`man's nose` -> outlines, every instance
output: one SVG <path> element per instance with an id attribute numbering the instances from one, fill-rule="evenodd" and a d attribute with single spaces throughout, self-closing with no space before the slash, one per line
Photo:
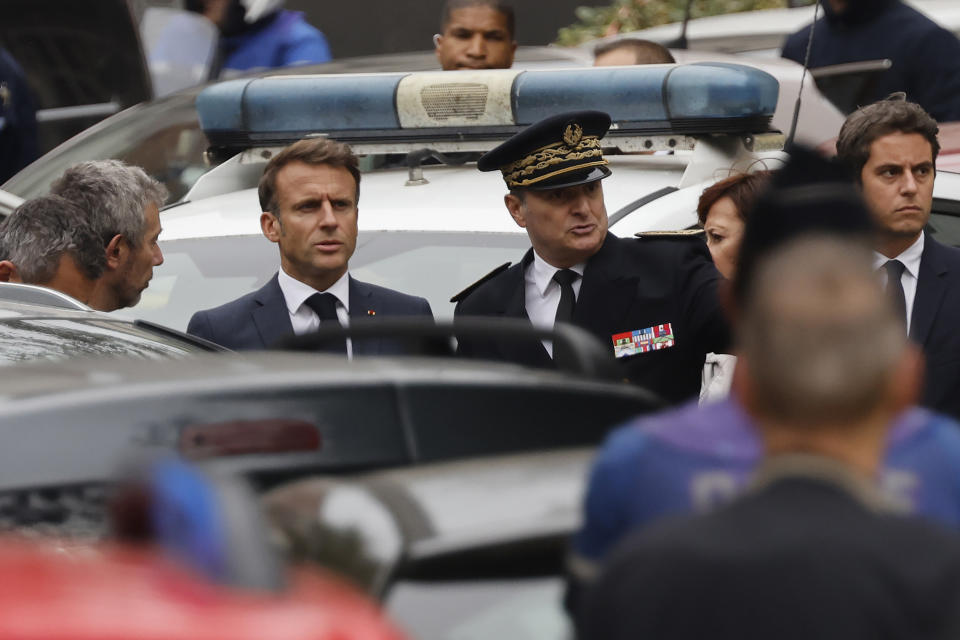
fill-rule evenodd
<path id="1" fill-rule="evenodd" d="M 153 261 L 153 266 L 158 266 L 162 265 L 164 261 L 164 257 L 161 249 L 159 245 L 155 246 Z"/>
<path id="2" fill-rule="evenodd" d="M 337 220 L 331 204 L 327 199 L 321 205 L 318 212 L 318 217 L 317 224 L 321 227 L 329 227 L 337 225 Z"/>
<path id="3" fill-rule="evenodd" d="M 903 178 L 901 182 L 901 193 L 917 193 L 918 187 L 916 179 L 912 171 L 908 170 L 903 173 Z"/>
<path id="4" fill-rule="evenodd" d="M 468 56 L 480 58 L 484 58 L 486 54 L 486 42 L 482 34 L 476 34 L 470 39 L 468 48 L 466 52 Z"/>

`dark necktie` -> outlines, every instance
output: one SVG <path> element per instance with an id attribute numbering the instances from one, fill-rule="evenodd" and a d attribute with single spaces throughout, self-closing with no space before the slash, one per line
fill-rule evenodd
<path id="1" fill-rule="evenodd" d="M 904 327 L 906 327 L 906 301 L 901 279 L 902 275 L 905 270 L 905 265 L 898 260 L 889 260 L 884 265 L 887 275 L 887 292 L 893 302 L 895 310 L 899 317 L 904 323 Z"/>
<path id="2" fill-rule="evenodd" d="M 556 271 L 552 279 L 560 285 L 561 290 L 561 294 L 555 317 L 555 324 L 560 322 L 571 323 L 576 303 L 576 300 L 572 284 L 581 276 L 573 270 L 566 269 Z"/>
<path id="3" fill-rule="evenodd" d="M 341 326 L 337 314 L 337 299 L 333 294 L 327 293 L 315 293 L 308 298 L 304 303 L 315 312 L 320 320 L 320 328 L 336 326 L 337 327 Z M 341 354 L 346 355 L 347 351 L 346 346 L 346 340 L 342 338 L 333 340 L 325 341 L 324 345 L 318 351 Z"/>

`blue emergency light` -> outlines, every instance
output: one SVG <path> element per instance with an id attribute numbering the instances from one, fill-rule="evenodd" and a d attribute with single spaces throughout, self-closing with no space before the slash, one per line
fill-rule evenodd
<path id="1" fill-rule="evenodd" d="M 776 106 L 779 86 L 774 76 L 753 67 L 720 63 L 524 71 L 513 70 L 292 76 L 279 76 L 228 81 L 205 89 L 196 100 L 200 122 L 213 147 L 230 148 L 288 144 L 309 135 L 323 134 L 347 142 L 497 139 L 548 116 L 565 111 L 592 109 L 608 112 L 615 124 L 613 134 L 657 135 L 666 134 L 758 133 L 767 130 Z"/>

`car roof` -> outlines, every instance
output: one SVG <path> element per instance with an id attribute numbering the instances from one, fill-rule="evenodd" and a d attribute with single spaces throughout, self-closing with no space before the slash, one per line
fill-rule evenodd
<path id="1" fill-rule="evenodd" d="M 54 363 L 26 363 L 0 373 L 0 429 L 10 438 L 0 450 L 0 489 L 38 487 L 110 481 L 119 462 L 131 456 L 174 453 L 217 458 L 222 468 L 248 473 L 286 473 L 307 468 L 337 470 L 391 466 L 544 448 L 596 444 L 614 424 L 656 406 L 650 394 L 631 385 L 590 380 L 557 372 L 532 370 L 516 365 L 445 358 L 358 358 L 348 362 L 325 354 L 267 353 L 198 355 L 186 361 L 141 362 L 80 358 Z M 217 448 L 218 438 L 253 443 L 248 450 Z M 261 447 L 263 433 L 275 435 L 281 445 Z M 550 431 L 541 429 L 539 419 L 552 423 Z M 75 443 L 85 442 L 81 453 Z"/>
<path id="2" fill-rule="evenodd" d="M 464 557 L 498 547 L 544 543 L 555 548 L 579 527 L 586 477 L 596 450 L 587 447 L 473 458 L 469 460 L 425 465 L 344 477 L 314 476 L 282 485 L 264 494 L 262 502 L 274 529 L 291 544 L 307 535 L 332 542 L 345 535 L 350 539 L 349 551 L 336 544 L 307 551 L 305 559 L 346 574 L 374 594 L 382 595 L 391 579 L 421 572 L 424 568 L 453 557 Z M 370 562 L 375 568 L 373 572 L 356 570 L 369 567 Z"/>
<path id="3" fill-rule="evenodd" d="M 573 450 L 545 451 L 528 454 L 508 455 L 378 472 L 357 480 L 398 510 L 406 504 L 416 505 L 416 509 L 398 516 L 398 521 L 407 523 L 408 552 L 414 560 L 468 548 L 494 545 L 506 541 L 571 533 L 579 523 L 584 481 L 595 452 L 592 448 L 578 448 Z M 416 518 L 420 522 L 410 523 L 411 518 Z"/>

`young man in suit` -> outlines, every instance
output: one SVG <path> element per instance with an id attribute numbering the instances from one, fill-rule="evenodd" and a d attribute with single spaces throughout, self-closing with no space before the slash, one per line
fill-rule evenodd
<path id="1" fill-rule="evenodd" d="M 348 272 L 348 262 L 356 247 L 360 174 L 356 157 L 347 145 L 328 139 L 304 139 L 286 148 L 267 163 L 258 191 L 262 211 L 260 223 L 264 236 L 279 247 L 281 262 L 280 270 L 264 287 L 220 307 L 195 313 L 188 324 L 188 332 L 235 350 L 265 349 L 292 335 L 308 333 L 325 324 L 347 325 L 351 318 L 394 316 L 433 316 L 427 300 L 353 279 Z M 401 346 L 386 340 L 346 341 L 332 344 L 329 350 L 347 355 L 373 355 L 399 352 Z"/>
<path id="2" fill-rule="evenodd" d="M 957 418 L 960 413 L 960 333 L 956 329 L 960 316 L 960 250 L 942 245 L 925 232 L 932 208 L 936 158 L 939 151 L 937 123 L 917 104 L 905 101 L 903 94 L 894 94 L 890 98 L 861 108 L 848 117 L 840 132 L 837 144 L 838 156 L 852 171 L 878 226 L 875 263 L 905 319 L 908 335 L 923 349 L 927 362 L 922 404 Z"/>
<path id="3" fill-rule="evenodd" d="M 534 326 L 551 329 L 556 322 L 572 323 L 593 333 L 621 365 L 624 377 L 673 403 L 698 395 L 705 353 L 726 351 L 729 332 L 717 298 L 719 275 L 701 238 L 621 239 L 609 233 L 601 181 L 610 175 L 600 142 L 612 122 L 607 114 L 595 111 L 562 113 L 533 124 L 479 159 L 478 168 L 483 171 L 501 170 L 508 189 L 504 204 L 516 223 L 526 230 L 532 246 L 518 265 L 495 272 L 457 297 L 456 316 L 494 316 L 530 319 Z M 460 340 L 459 352 L 466 356 L 515 362 L 540 367 L 555 366 L 552 343 Z"/>
<path id="4" fill-rule="evenodd" d="M 918 519 L 899 516 L 874 486 L 895 418 L 913 403 L 920 389 L 921 354 L 906 338 L 902 322 L 877 282 L 870 250 L 861 243 L 807 235 L 768 255 L 747 294 L 737 326 L 738 356 L 735 385 L 756 425 L 764 455 L 749 490 L 737 500 L 704 516 L 657 523 L 629 539 L 609 557 L 595 585 L 584 596 L 579 638 L 612 640 L 632 638 L 780 638 L 956 638 L 960 611 L 960 542 L 954 534 Z"/>

